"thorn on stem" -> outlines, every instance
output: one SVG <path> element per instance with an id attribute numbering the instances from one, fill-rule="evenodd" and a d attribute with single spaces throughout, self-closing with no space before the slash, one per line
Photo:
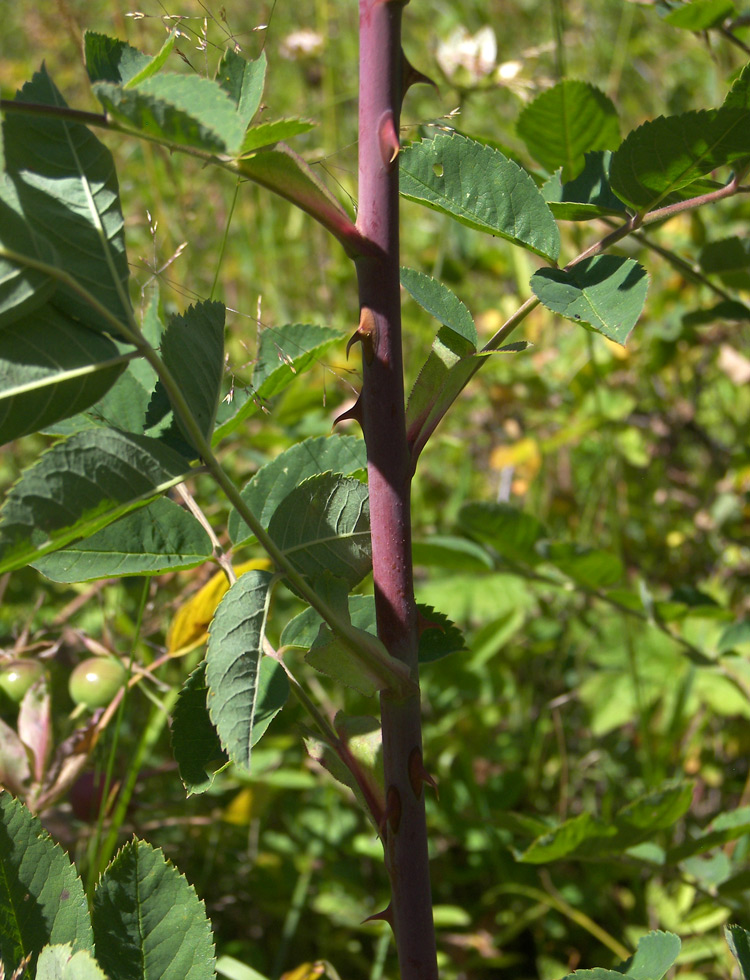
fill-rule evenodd
<path id="1" fill-rule="evenodd" d="M 389 830 L 395 834 L 398 830 L 400 823 L 402 809 L 400 795 L 396 787 L 392 785 L 388 789 L 386 797 L 386 804 L 380 828 L 381 836 L 385 830 Z"/>
<path id="2" fill-rule="evenodd" d="M 360 320 L 357 329 L 347 343 L 346 353 L 348 357 L 351 347 L 356 343 L 361 343 L 365 362 L 369 365 L 374 359 L 377 348 L 377 325 L 374 313 L 367 307 L 362 307 L 360 314 Z"/>
<path id="3" fill-rule="evenodd" d="M 401 95 L 402 101 L 411 85 L 422 83 L 432 85 L 439 93 L 439 87 L 433 80 L 415 68 L 408 60 L 402 49 L 401 53 L 402 91 Z"/>
<path id="4" fill-rule="evenodd" d="M 393 165 L 401 149 L 401 146 L 392 111 L 388 110 L 383 114 L 378 125 L 378 137 L 382 162 L 389 168 Z"/>
<path id="5" fill-rule="evenodd" d="M 437 797 L 439 797 L 437 783 L 433 776 L 428 772 L 424 766 L 422 754 L 421 750 L 416 746 L 410 754 L 408 766 L 410 783 L 416 798 L 420 799 L 423 784 L 429 785 L 434 791 Z"/>
<path id="6" fill-rule="evenodd" d="M 354 404 L 335 418 L 333 424 L 335 426 L 342 421 L 351 420 L 355 421 L 362 425 L 363 420 L 363 416 L 361 400 L 361 394 Z"/>
<path id="7" fill-rule="evenodd" d="M 373 914 L 365 918 L 362 924 L 374 921 L 386 921 L 393 929 L 393 914 L 391 904 L 390 902 L 387 907 L 381 911 Z"/>

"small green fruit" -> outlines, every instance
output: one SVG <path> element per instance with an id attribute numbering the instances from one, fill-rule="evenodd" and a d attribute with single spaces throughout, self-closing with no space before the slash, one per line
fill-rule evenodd
<path id="1" fill-rule="evenodd" d="M 78 664 L 71 674 L 69 680 L 69 693 L 75 703 L 92 709 L 107 706 L 127 680 L 128 674 L 121 662 L 111 657 L 93 657 Z"/>
<path id="2" fill-rule="evenodd" d="M 34 660 L 20 659 L 8 662 L 0 673 L 0 689 L 5 692 L 9 699 L 15 703 L 20 703 L 26 693 L 33 683 L 43 676 L 44 670 L 42 664 Z"/>

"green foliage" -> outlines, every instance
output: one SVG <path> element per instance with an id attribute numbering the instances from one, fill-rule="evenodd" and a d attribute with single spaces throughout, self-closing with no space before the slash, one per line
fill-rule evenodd
<path id="1" fill-rule="evenodd" d="M 549 210 L 530 176 L 498 150 L 461 136 L 439 134 L 435 138 L 408 146 L 401 155 L 401 192 L 404 197 L 451 216 L 471 228 L 500 236 L 552 261 L 557 259 L 560 246 L 559 233 Z"/>
<path id="2" fill-rule="evenodd" d="M 517 129 L 532 157 L 537 160 L 551 173 L 562 167 L 562 179 L 567 182 L 579 176 L 584 164 L 584 155 L 591 151 L 616 149 L 620 141 L 619 124 L 615 106 L 605 94 L 591 85 L 576 81 L 563 81 L 540 95 L 523 110 L 518 119 Z"/>
<path id="3" fill-rule="evenodd" d="M 0 947 L 6 975 L 29 953 L 40 977 L 213 976 L 212 934 L 201 902 L 155 846 L 133 839 L 93 885 L 126 820 L 177 855 L 208 900 L 220 946 L 254 965 L 221 958 L 237 976 L 332 976 L 329 953 L 345 976 L 388 976 L 387 941 L 361 922 L 388 902 L 372 827 L 383 833 L 382 739 L 373 696 L 402 682 L 378 633 L 372 580 L 364 441 L 328 433 L 360 383 L 342 350 L 357 318 L 347 257 L 373 254 L 341 200 L 357 198 L 345 149 L 355 126 L 335 46 L 348 44 L 348 10 L 332 5 L 324 58 L 311 54 L 279 71 L 274 20 L 265 41 L 195 55 L 186 45 L 187 17 L 152 58 L 103 34 L 85 34 L 86 69 L 109 120 L 75 117 L 43 68 L 16 98 L 51 110 L 3 106 L 5 168 L 0 185 L 0 437 L 15 440 L 0 472 L 8 491 L 1 517 L 3 664 L 25 660 L 50 681 L 0 705 L 0 781 L 43 812 L 70 792 L 78 861 L 89 877 L 97 958 L 77 872 L 21 804 L 4 797 Z M 744 805 L 748 704 L 747 539 L 747 261 L 742 208 L 750 74 L 716 32 L 713 63 L 690 32 L 719 29 L 746 38 L 731 3 L 696 0 L 651 8 L 592 4 L 586 24 L 569 4 L 554 64 L 539 29 L 539 3 L 518 4 L 512 19 L 518 88 L 508 64 L 455 91 L 463 134 L 433 129 L 449 104 L 421 87 L 410 91 L 404 119 L 426 121 L 400 155 L 401 191 L 409 203 L 402 241 L 406 306 L 407 440 L 419 472 L 412 509 L 427 772 L 439 782 L 440 802 L 427 795 L 442 976 L 562 976 L 580 962 L 580 980 L 660 980 L 676 962 L 678 976 L 716 980 L 730 969 L 719 927 L 745 913 L 750 818 Z M 174 575 L 218 558 L 226 569 L 242 547 L 257 564 L 209 604 L 208 652 L 167 657 L 166 618 L 204 574 Z M 120 715 L 90 716 L 79 729 L 66 693 L 73 659 L 132 650 L 136 684 Z M 407 11 L 426 51 L 473 12 L 413 5 Z M 114 159 L 89 126 L 147 138 L 119 140 L 129 230 L 127 255 Z M 90 753 L 97 759 L 96 788 L 83 828 L 75 795 Z M 726 938 L 745 975 L 750 970 L 747 931 L 730 925 Z M 185 802 L 160 733 L 171 707 L 172 752 L 190 799 Z M 365 833 L 348 807 L 352 793 L 372 821 Z M 301 728 L 313 762 L 305 762 L 288 732 Z M 704 97 L 736 79 L 720 110 Z M 564 78 L 566 63 L 606 87 Z M 338 782 L 322 784 L 309 770 L 320 763 Z M 166 496 L 177 483 L 188 483 L 182 506 Z M 713 192 L 725 198 L 718 212 L 704 207 Z M 313 113 L 290 88 L 324 107 Z M 118 578 L 104 589 L 77 583 Z M 435 433 L 450 407 L 455 421 Z"/>

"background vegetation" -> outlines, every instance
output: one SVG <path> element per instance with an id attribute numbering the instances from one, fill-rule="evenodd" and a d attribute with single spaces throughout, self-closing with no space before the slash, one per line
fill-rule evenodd
<path id="1" fill-rule="evenodd" d="M 750 370 L 747 324 L 701 313 L 721 299 L 716 290 L 750 288 L 748 253 L 712 265 L 711 244 L 746 231 L 748 204 L 738 198 L 652 229 L 623 251 L 646 262 L 652 277 L 646 309 L 626 350 L 538 309 L 524 323 L 527 352 L 495 358 L 473 383 L 422 459 L 415 487 L 417 598 L 451 616 L 466 633 L 468 650 L 424 668 L 426 760 L 439 785 L 440 800 L 428 800 L 438 935 L 444 977 L 555 978 L 580 966 L 609 963 L 649 928 L 671 929 L 683 938 L 679 977 L 726 977 L 732 967 L 719 927 L 726 921 L 747 922 L 746 836 L 681 860 L 679 848 L 717 815 L 749 803 L 750 702 L 722 667 L 697 663 L 693 654 L 735 649 L 734 677 L 748 685 L 750 547 Z M 394 975 L 385 925 L 361 923 L 388 900 L 380 843 L 346 797 L 304 754 L 296 706 L 288 705 L 255 753 L 252 779 L 224 772 L 206 795 L 186 797 L 170 752 L 165 710 L 201 653 L 198 649 L 157 672 L 164 688 L 133 691 L 121 721 L 98 746 L 94 765 L 67 802 L 44 815 L 45 823 L 92 875 L 96 850 L 110 846 L 88 797 L 111 756 L 123 794 L 114 827 L 122 839 L 133 832 L 165 850 L 206 899 L 219 950 L 270 976 L 325 957 L 343 977 Z M 318 225 L 261 189 L 172 158 L 147 144 L 105 135 L 118 160 L 135 294 L 144 308 L 158 285 L 167 309 L 214 295 L 230 307 L 227 376 L 239 390 L 249 377 L 259 329 L 296 321 L 340 328 L 343 343 L 223 450 L 236 479 L 243 484 L 258 466 L 304 436 L 325 435 L 358 387 L 356 359 L 346 362 L 343 341 L 357 323 L 357 300 L 351 265 Z M 653 4 L 577 0 L 412 1 L 405 15 L 406 55 L 440 87 L 411 89 L 405 108 L 406 139 L 446 125 L 498 142 L 531 164 L 514 125 L 525 102 L 561 76 L 591 81 L 613 98 L 626 133 L 643 119 L 722 103 L 732 75 L 748 61 L 748 52 L 719 34 L 697 35 L 666 24 Z M 11 96 L 42 59 L 71 106 L 95 109 L 80 61 L 81 29 L 104 30 L 153 53 L 164 39 L 163 15 L 181 14 L 183 70 L 214 69 L 224 45 L 237 42 L 249 59 L 265 49 L 270 65 L 265 100 L 271 116 L 306 115 L 320 124 L 294 143 L 340 196 L 354 200 L 356 169 L 356 5 L 353 0 L 217 5 L 188 0 L 178 8 L 145 0 L 141 16 L 112 0 L 6 5 L 1 43 L 3 96 Z M 71 730 L 67 678 L 74 665 L 100 647 L 148 663 L 166 650 L 170 620 L 216 569 L 208 565 L 193 573 L 81 586 L 57 586 L 29 568 L 1 580 L 0 641 L 7 651 L 45 652 L 53 679 L 58 738 Z M 442 278 L 468 304 L 487 338 L 527 296 L 533 257 L 404 202 L 403 264 Z M 585 813 L 607 822 L 625 803 L 689 779 L 693 786 L 690 810 L 644 845 L 604 857 L 521 864 L 516 859 L 543 828 Z M 607 577 L 587 586 L 536 573 L 471 542 L 457 523 L 462 505 L 507 499 L 546 525 L 550 539 L 606 552 Z M 489 25 L 498 41 L 487 74 L 449 68 L 446 50 L 459 27 L 471 35 Z M 405 298 L 406 360 L 410 379 L 433 337 L 425 312 Z M 14 443 L 0 461 L 0 482 L 5 489 L 38 452 L 42 436 Z M 322 698 L 356 713 L 356 696 L 317 679 Z M 271 612 L 275 640 L 297 608 L 281 599 Z M 584 247 L 590 229 L 564 224 L 570 253 Z M 226 525 L 225 503 L 218 498 L 208 512 L 218 531 Z M 437 547 L 448 536 L 463 538 L 462 551 Z M 680 256 L 682 266 L 653 255 L 660 248 Z"/>

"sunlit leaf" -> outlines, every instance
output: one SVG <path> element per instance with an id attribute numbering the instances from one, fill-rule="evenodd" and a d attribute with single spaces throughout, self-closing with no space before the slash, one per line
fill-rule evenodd
<path id="1" fill-rule="evenodd" d="M 214 980 L 214 951 L 211 927 L 204 906 L 187 880 L 165 858 L 162 851 L 143 841 L 134 840 L 122 847 L 100 878 L 96 888 L 92 915 L 97 957 L 109 980 L 131 980 L 135 978 L 169 980 Z"/>
<path id="2" fill-rule="evenodd" d="M 206 561 L 213 554 L 213 545 L 205 529 L 187 510 L 167 499 L 159 498 L 148 505 L 128 514 L 82 541 L 56 551 L 31 564 L 47 578 L 57 582 L 79 582 L 102 578 L 141 574 L 159 574 L 191 568 Z"/>
<path id="3" fill-rule="evenodd" d="M 440 134 L 434 138 L 410 145 L 400 154 L 400 191 L 404 197 L 451 216 L 472 228 L 499 236 L 553 261 L 558 257 L 560 245 L 559 233 L 553 217 L 540 192 L 529 175 L 497 150 L 461 136 Z"/>
<path id="4" fill-rule="evenodd" d="M 526 144 L 530 154 L 551 173 L 561 166 L 563 181 L 570 181 L 578 176 L 584 165 L 584 153 L 596 150 L 615 150 L 620 142 L 619 123 L 615 106 L 605 94 L 594 86 L 581 81 L 564 80 L 543 92 L 525 106 L 517 121 L 517 131 Z"/>
<path id="5" fill-rule="evenodd" d="M 473 318 L 468 308 L 448 287 L 428 275 L 412 269 L 402 268 L 400 276 L 401 284 L 421 306 L 441 323 L 471 343 L 475 350 L 477 345 L 477 333 Z"/>
<path id="6" fill-rule="evenodd" d="M 71 943 L 75 950 L 93 950 L 93 938 L 82 884 L 66 853 L 53 842 L 36 817 L 19 801 L 6 792 L 0 792 L 0 920 L 0 962 L 9 977 L 24 955 L 31 954 L 34 960 L 47 943 Z"/>
<path id="7" fill-rule="evenodd" d="M 643 308 L 648 287 L 648 276 L 644 268 L 632 259 L 609 255 L 601 255 L 578 263 L 570 269 L 540 269 L 531 277 L 530 284 L 535 294 L 548 309 L 568 319 L 588 326 L 612 340 L 624 345 Z"/>
<path id="8" fill-rule="evenodd" d="M 226 47 L 217 70 L 216 80 L 235 105 L 237 114 L 243 127 L 247 127 L 259 108 L 264 88 L 267 63 L 265 52 L 261 52 L 257 60 L 248 61 L 230 47 Z"/>
<path id="9" fill-rule="evenodd" d="M 736 11 L 735 4 L 730 0 L 691 0 L 689 2 L 669 11 L 665 17 L 665 22 L 677 27 L 696 32 L 704 31 L 719 25 Z"/>
<path id="10" fill-rule="evenodd" d="M 273 577 L 268 571 L 250 571 L 237 580 L 221 600 L 210 626 L 206 663 L 207 704 L 210 716 L 230 760 L 236 765 L 246 770 L 250 769 L 252 748 L 273 718 L 283 706 L 288 696 L 288 682 L 281 666 L 261 651 Z"/>

